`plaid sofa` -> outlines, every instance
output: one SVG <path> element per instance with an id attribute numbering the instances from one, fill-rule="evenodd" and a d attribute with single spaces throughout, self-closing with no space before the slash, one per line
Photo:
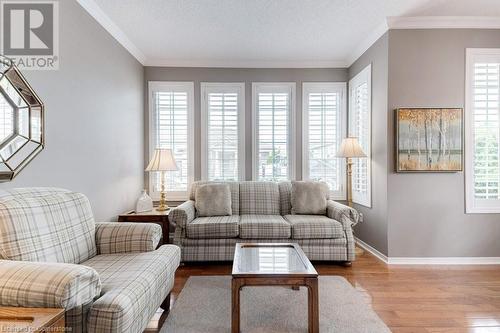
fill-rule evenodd
<path id="1" fill-rule="evenodd" d="M 180 262 L 180 248 L 174 245 L 165 245 L 156 249 L 161 236 L 161 228 L 155 224 L 113 223 L 95 223 L 88 199 L 82 194 L 54 188 L 27 188 L 0 191 L 0 306 L 41 307 L 65 308 L 66 325 L 71 332 L 142 332 L 162 302 L 167 298 L 174 283 L 174 274 Z"/>
<path id="2" fill-rule="evenodd" d="M 231 191 L 232 216 L 202 217 L 197 217 L 195 206 L 195 193 L 198 186 L 209 183 L 200 181 L 193 184 L 191 188 L 189 200 L 172 210 L 169 215 L 170 219 L 175 225 L 174 243 L 181 248 L 182 261 L 233 261 L 235 244 L 239 242 L 293 242 L 299 244 L 310 260 L 327 261 L 353 261 L 355 257 L 355 244 L 353 236 L 352 227 L 360 221 L 360 216 L 356 210 L 328 199 L 327 216 L 307 215 L 292 215 L 291 208 L 291 194 L 292 186 L 290 182 L 275 183 L 250 181 L 240 182 L 227 182 Z"/>

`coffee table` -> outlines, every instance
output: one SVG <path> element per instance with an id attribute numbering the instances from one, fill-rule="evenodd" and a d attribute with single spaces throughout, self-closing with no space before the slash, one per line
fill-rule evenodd
<path id="1" fill-rule="evenodd" d="M 240 290 L 245 286 L 290 286 L 295 289 L 304 286 L 308 288 L 308 331 L 311 333 L 319 333 L 318 274 L 313 266 L 298 244 L 292 243 L 237 243 L 235 250 L 232 273 L 232 333 L 240 333 Z"/>

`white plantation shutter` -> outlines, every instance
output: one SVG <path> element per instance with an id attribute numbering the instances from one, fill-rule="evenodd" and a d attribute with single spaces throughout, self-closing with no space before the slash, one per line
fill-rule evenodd
<path id="1" fill-rule="evenodd" d="M 193 102 L 193 83 L 189 82 L 150 82 L 151 104 L 150 154 L 153 154 L 155 148 L 165 148 L 172 149 L 178 169 L 177 171 L 170 171 L 165 173 L 165 183 L 167 194 L 167 200 L 178 200 L 185 199 L 187 194 L 188 189 L 193 177 L 192 164 L 192 156 L 193 146 L 192 142 L 193 130 L 192 118 Z M 155 198 L 158 194 L 160 189 L 160 172 L 153 172 L 150 176 L 150 191 Z"/>
<path id="2" fill-rule="evenodd" d="M 303 179 L 327 182 L 329 186 L 334 199 L 344 199 L 345 195 L 345 188 L 344 184 L 345 174 L 344 159 L 337 158 L 336 154 L 340 146 L 341 141 L 345 134 L 345 83 L 303 83 Z"/>
<path id="3" fill-rule="evenodd" d="M 293 158 L 293 142 L 292 138 L 293 128 L 293 116 L 295 100 L 295 83 L 253 83 L 253 90 L 254 120 L 254 147 L 255 151 L 254 156 L 254 179 L 264 181 L 282 181 L 294 179 Z"/>
<path id="4" fill-rule="evenodd" d="M 357 158 L 353 159 L 352 181 L 352 190 L 353 202 L 369 207 L 371 207 L 371 65 L 369 65 L 349 81 L 350 98 L 349 117 L 349 136 L 357 137 L 360 144 L 368 158 Z"/>
<path id="5" fill-rule="evenodd" d="M 496 213 L 500 212 L 500 197 L 499 193 L 500 175 L 499 161 L 500 157 L 500 124 L 499 120 L 500 112 L 499 100 L 500 96 L 500 49 L 467 49 L 467 83 L 466 124 L 467 128 L 466 137 L 466 156 L 467 212 L 474 213 Z"/>
<path id="6" fill-rule="evenodd" d="M 233 181 L 244 180 L 244 84 L 240 83 L 201 83 L 202 104 L 202 178 L 208 180 L 216 180 Z"/>

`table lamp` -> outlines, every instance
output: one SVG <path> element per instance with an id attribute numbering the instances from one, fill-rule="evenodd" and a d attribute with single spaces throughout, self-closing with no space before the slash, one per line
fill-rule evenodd
<path id="1" fill-rule="evenodd" d="M 357 137 L 348 137 L 343 139 L 339 150 L 337 153 L 337 157 L 346 158 L 347 166 L 347 199 L 348 205 L 352 207 L 352 158 L 363 158 L 367 157 L 359 143 Z"/>
<path id="2" fill-rule="evenodd" d="M 165 199 L 165 171 L 175 171 L 178 169 L 171 149 L 155 149 L 154 154 L 145 171 L 152 172 L 161 172 L 161 186 L 159 206 L 157 208 L 158 211 L 165 211 L 169 209 Z"/>

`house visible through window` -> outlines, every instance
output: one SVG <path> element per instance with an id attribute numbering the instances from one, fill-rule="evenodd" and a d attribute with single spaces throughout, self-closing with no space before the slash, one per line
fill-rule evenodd
<path id="1" fill-rule="evenodd" d="M 360 144 L 368 158 L 353 158 L 352 183 L 353 188 L 352 191 L 353 202 L 369 207 L 371 207 L 371 113 L 371 65 L 369 65 L 349 81 L 349 89 L 350 93 L 349 106 L 349 136 L 357 137 Z"/>
<path id="2" fill-rule="evenodd" d="M 303 179 L 308 180 L 323 181 L 329 184 L 332 199 L 345 199 L 345 188 L 344 184 L 345 172 L 345 163 L 342 159 L 335 157 L 342 139 L 345 135 L 345 112 L 346 108 L 345 95 L 346 83 L 303 83 L 303 90 Z"/>
<path id="3" fill-rule="evenodd" d="M 294 161 L 293 130 L 294 125 L 295 83 L 253 83 L 253 103 L 254 125 L 254 179 L 266 181 L 281 181 L 294 179 L 294 170 L 293 165 Z"/>
<path id="4" fill-rule="evenodd" d="M 169 200 L 182 200 L 187 198 L 187 192 L 193 177 L 193 103 L 194 86 L 192 82 L 150 82 L 150 103 L 151 115 L 150 124 L 151 128 L 150 133 L 150 153 L 152 154 L 155 148 L 165 148 L 172 149 L 178 167 L 177 171 L 166 172 L 165 182 Z M 160 184 L 160 173 L 154 173 L 150 175 L 150 191 L 154 198 L 158 195 Z"/>
<path id="5" fill-rule="evenodd" d="M 244 83 L 201 83 L 202 107 L 202 178 L 208 180 L 218 180 L 233 181 L 244 180 Z"/>
<path id="6" fill-rule="evenodd" d="M 500 124 L 499 120 L 500 112 L 499 102 L 500 92 L 500 49 L 467 49 L 466 108 L 465 114 L 466 132 L 466 205 L 468 213 L 500 213 L 500 197 L 499 193 L 500 175 L 499 161 L 500 157 Z"/>

